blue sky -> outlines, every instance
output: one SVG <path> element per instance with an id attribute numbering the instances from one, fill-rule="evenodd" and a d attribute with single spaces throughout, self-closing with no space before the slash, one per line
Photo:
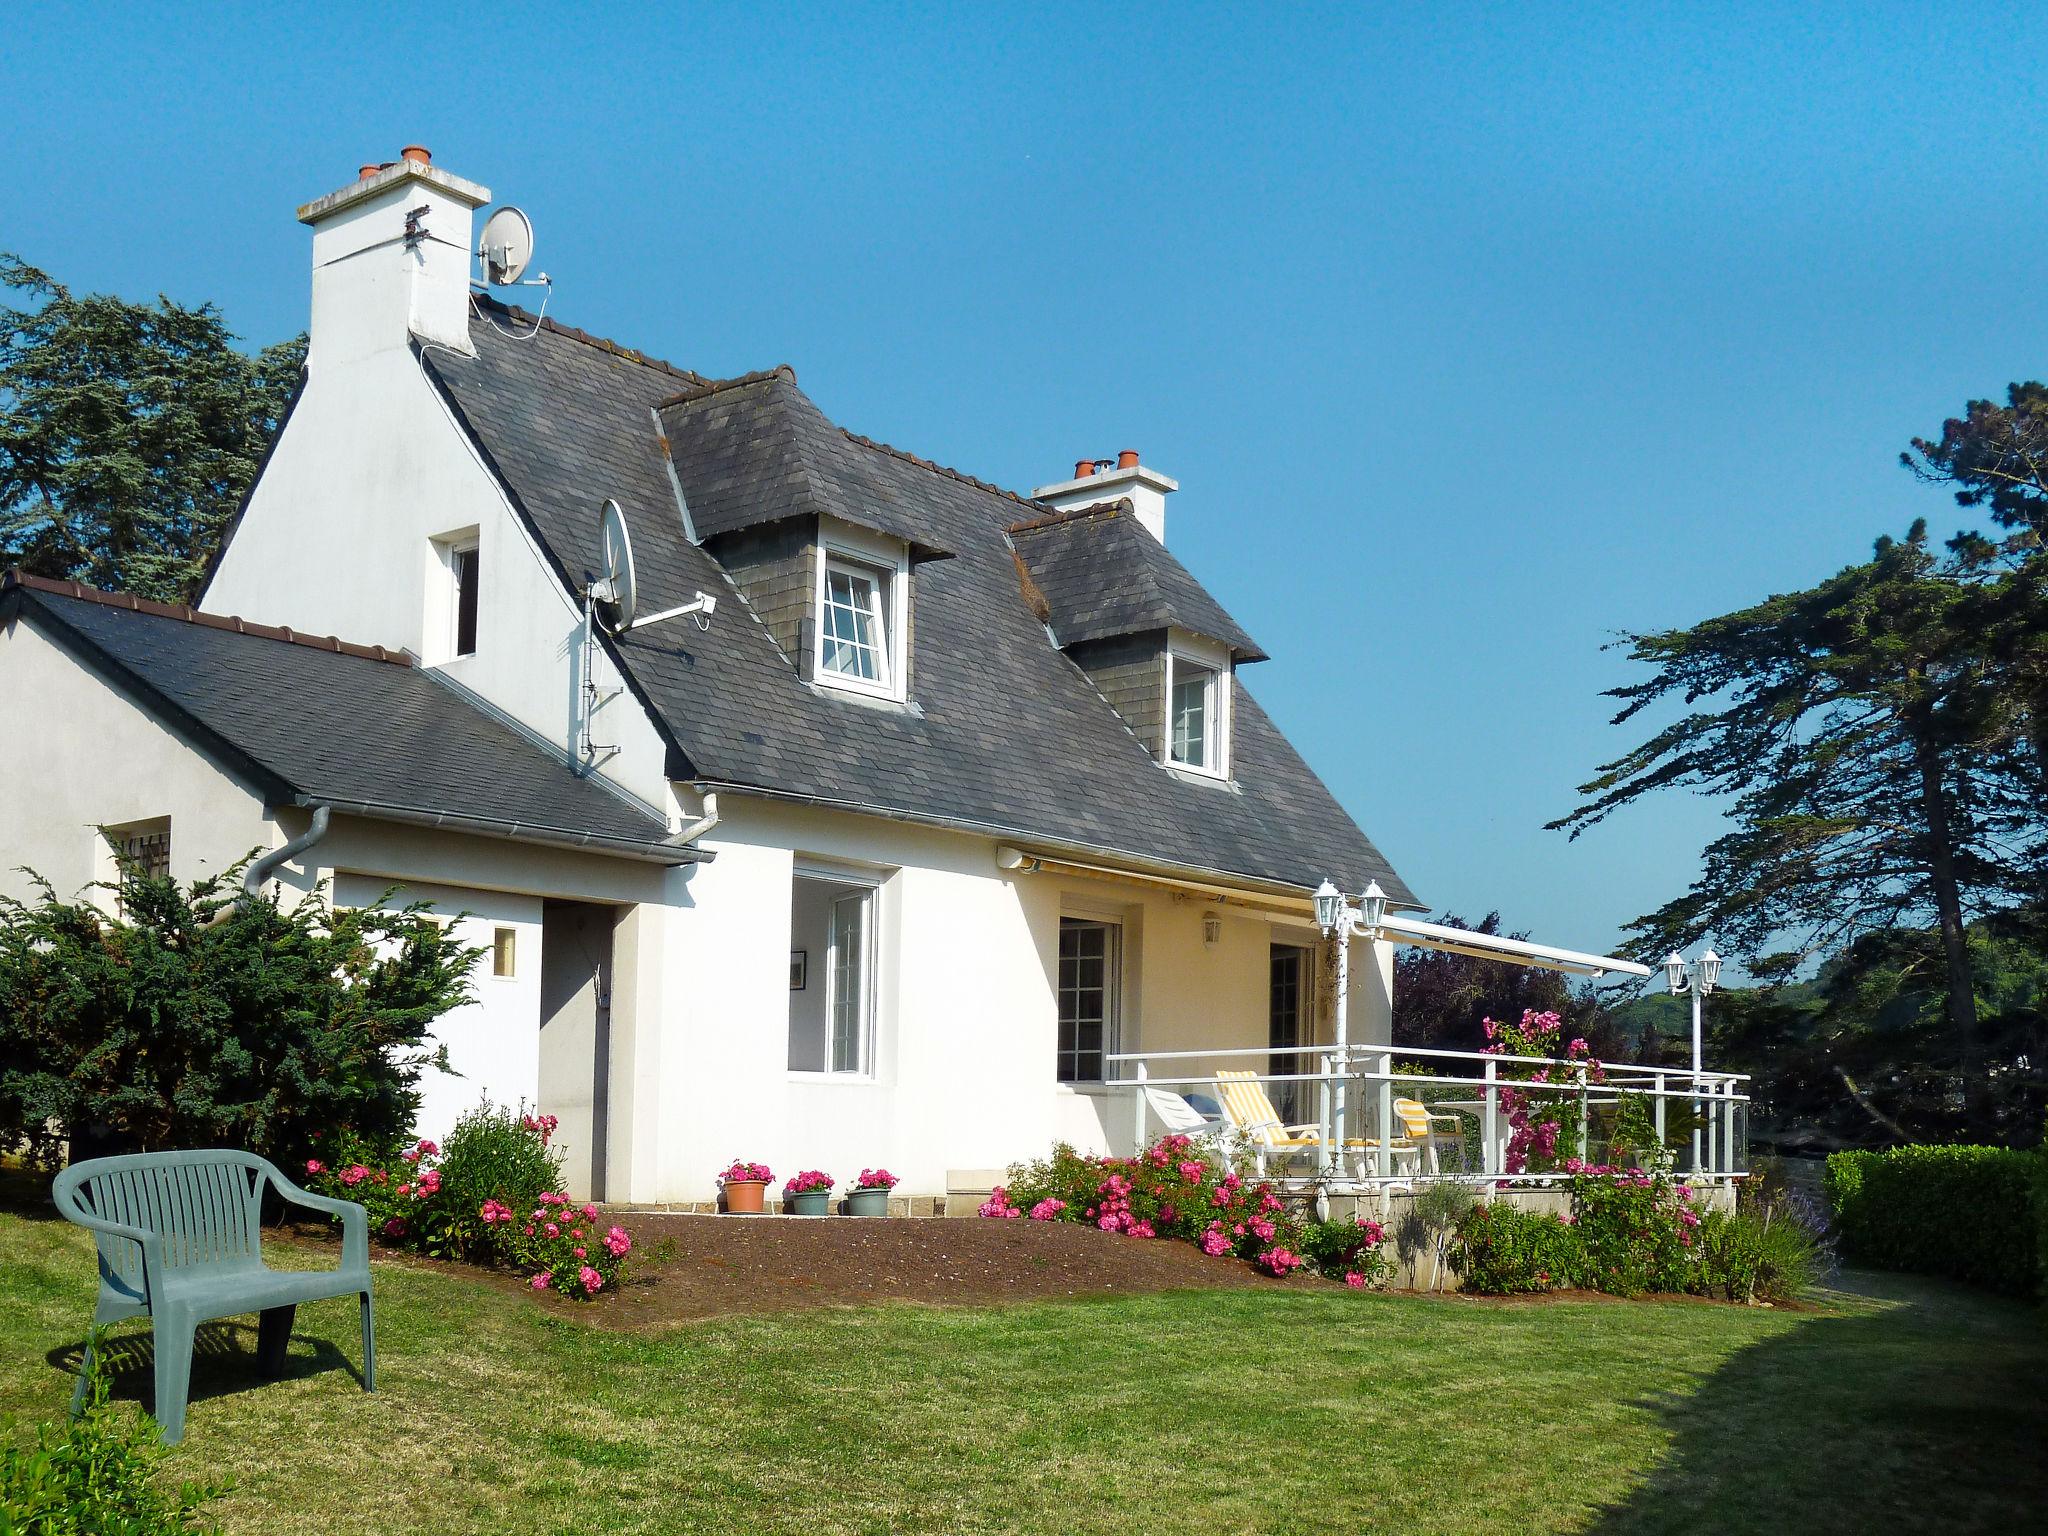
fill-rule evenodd
<path id="1" fill-rule="evenodd" d="M 309 243 L 291 210 L 411 141 L 530 212 L 559 318 L 711 374 L 789 363 L 824 410 L 849 427 L 1023 490 L 1127 446 L 1182 482 L 1169 541 L 1274 657 L 1249 684 L 1426 901 L 1475 917 L 1494 907 L 1544 941 L 1594 948 L 1685 885 L 1717 823 L 1712 806 L 1682 797 L 1640 807 L 1575 843 L 1543 830 L 1597 764 L 1629 744 L 1598 695 L 1632 674 L 1603 644 L 1620 628 L 1677 625 L 1815 580 L 1922 513 L 1946 532 L 1957 514 L 1895 465 L 1908 438 L 2039 367 L 2048 316 L 2043 250 L 2042 14 L 2021 8 L 1529 6 L 1410 9 L 750 8 L 265 8 L 106 13 L 16 3 L 0 26 L 11 67 L 0 172 L 0 242 L 76 287 L 217 301 L 244 338 L 266 343 L 304 326 Z"/>

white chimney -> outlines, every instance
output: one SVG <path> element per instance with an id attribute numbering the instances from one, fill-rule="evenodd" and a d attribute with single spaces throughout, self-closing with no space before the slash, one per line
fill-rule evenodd
<path id="1" fill-rule="evenodd" d="M 1122 450 L 1114 461 L 1084 459 L 1076 463 L 1074 479 L 1036 488 L 1031 497 L 1062 511 L 1129 497 L 1136 520 L 1164 546 L 1165 542 L 1165 497 L 1179 488 L 1177 481 L 1140 464 L 1137 450 Z"/>
<path id="2" fill-rule="evenodd" d="M 362 167 L 356 181 L 296 210 L 298 219 L 313 229 L 313 286 L 308 366 L 342 362 L 406 344 L 409 335 L 470 354 L 473 350 L 467 333 L 473 248 L 472 211 L 490 200 L 490 189 L 435 168 L 425 147 L 408 146 L 398 161 Z"/>

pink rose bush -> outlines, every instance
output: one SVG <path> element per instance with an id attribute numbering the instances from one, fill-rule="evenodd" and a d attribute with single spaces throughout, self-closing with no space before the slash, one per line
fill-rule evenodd
<path id="1" fill-rule="evenodd" d="M 1238 1257 L 1270 1276 L 1281 1279 L 1310 1268 L 1331 1275 L 1338 1251 L 1353 1272 L 1379 1279 L 1383 1272 L 1376 1246 L 1385 1236 L 1376 1226 L 1347 1226 L 1342 1240 L 1332 1244 L 1322 1234 L 1339 1223 L 1304 1223 L 1285 1203 L 1271 1184 L 1223 1164 L 1189 1137 L 1169 1134 L 1134 1158 L 1091 1157 L 1062 1144 L 1047 1160 L 1013 1168 L 1006 1183 L 994 1189 L 979 1211 L 987 1219 L 1073 1222 L 1136 1240 L 1176 1240 L 1192 1243 L 1210 1257 Z M 1372 1259 L 1364 1258 L 1370 1236 Z"/>
<path id="2" fill-rule="evenodd" d="M 1605 1071 L 1583 1038 L 1575 1038 L 1559 1052 L 1564 1022 L 1554 1011 L 1525 1010 L 1518 1025 L 1505 1025 L 1486 1017 L 1482 1022 L 1488 1041 L 1484 1054 L 1508 1057 L 1565 1057 L 1565 1063 L 1536 1066 L 1526 1062 L 1505 1061 L 1498 1070 L 1500 1077 L 1534 1085 L 1541 1091 L 1503 1086 L 1495 1089 L 1511 1132 L 1505 1151 L 1506 1173 L 1557 1170 L 1565 1160 L 1579 1157 L 1578 1102 L 1583 1089 L 1605 1083 Z"/>
<path id="3" fill-rule="evenodd" d="M 584 1300 L 615 1284 L 634 1244 L 624 1228 L 604 1223 L 595 1204 L 576 1205 L 561 1190 L 560 1155 L 548 1147 L 556 1128 L 555 1117 L 517 1113 L 485 1104 L 465 1114 L 443 1144 L 424 1139 L 380 1149 L 343 1136 L 325 1159 L 308 1159 L 307 1182 L 312 1189 L 364 1204 L 372 1231 L 387 1243 L 430 1256 L 509 1266 L 531 1276 L 532 1287 Z"/>

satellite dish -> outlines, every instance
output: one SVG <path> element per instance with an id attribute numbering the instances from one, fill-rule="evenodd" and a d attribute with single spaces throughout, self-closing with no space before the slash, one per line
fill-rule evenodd
<path id="1" fill-rule="evenodd" d="M 477 253 L 483 264 L 487 282 L 494 286 L 512 285 L 519 281 L 531 261 L 533 252 L 533 231 L 527 216 L 517 206 L 507 205 L 495 211 L 485 223 Z"/>
<path id="2" fill-rule="evenodd" d="M 629 533 L 623 512 L 616 501 L 608 498 L 601 505 L 599 521 L 599 535 L 605 574 L 592 589 L 592 596 L 609 606 L 608 625 L 615 632 L 624 631 L 632 625 L 636 610 L 637 583 Z"/>

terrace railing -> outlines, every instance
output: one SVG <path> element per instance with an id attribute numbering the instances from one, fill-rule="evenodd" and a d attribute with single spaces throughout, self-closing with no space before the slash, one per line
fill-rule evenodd
<path id="1" fill-rule="evenodd" d="M 1433 1179 L 1540 1186 L 1570 1177 L 1541 1157 L 1516 1159 L 1511 1152 L 1513 1094 L 1533 1110 L 1563 1108 L 1567 1124 L 1576 1116 L 1578 1147 L 1587 1162 L 1605 1162 L 1624 1103 L 1632 1100 L 1643 1110 L 1638 1118 L 1673 1155 L 1676 1171 L 1695 1181 L 1734 1181 L 1747 1176 L 1748 1077 L 1742 1074 L 1627 1063 L 1601 1062 L 1597 1081 L 1585 1061 L 1381 1045 L 1321 1046 L 1121 1052 L 1105 1056 L 1112 1091 L 1123 1091 L 1133 1143 L 1141 1147 L 1162 1130 L 1145 1090 L 1163 1089 L 1224 1104 L 1218 1072 L 1254 1069 L 1253 1078 L 1276 1104 L 1291 1096 L 1304 1108 L 1305 1146 L 1262 1149 L 1274 1175 L 1368 1187 Z M 1450 1137 L 1437 1138 L 1435 1168 L 1410 1138 L 1393 1107 L 1397 1096 L 1418 1100 L 1434 1113 L 1456 1115 L 1464 1126 L 1462 1166 L 1444 1167 Z M 1244 1140 L 1258 1153 L 1261 1138 L 1253 1131 Z M 1271 1070 L 1283 1062 L 1296 1070 Z"/>

